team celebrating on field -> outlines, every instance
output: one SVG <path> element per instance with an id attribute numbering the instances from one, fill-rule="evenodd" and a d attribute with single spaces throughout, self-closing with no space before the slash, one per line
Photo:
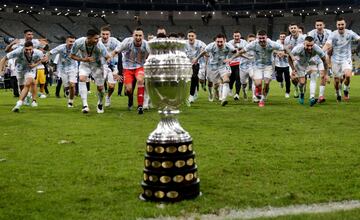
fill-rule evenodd
<path id="1" fill-rule="evenodd" d="M 289 98 L 291 83 L 294 89 L 294 96 L 302 106 L 305 102 L 306 82 L 309 78 L 309 106 L 325 102 L 325 87 L 331 75 L 334 79 L 334 84 L 337 101 L 349 100 L 350 81 L 352 74 L 352 44 L 354 40 L 360 42 L 360 36 L 354 32 L 346 28 L 346 21 L 342 18 L 338 18 L 336 22 L 337 30 L 331 31 L 325 28 L 324 20 L 315 20 L 315 29 L 310 31 L 307 35 L 301 33 L 300 27 L 292 22 L 289 26 L 289 35 L 283 31 L 276 42 L 268 39 L 266 31 L 261 30 L 242 39 L 239 31 L 233 31 L 233 40 L 227 41 L 226 35 L 220 34 L 216 35 L 213 42 L 207 45 L 203 41 L 196 39 L 196 31 L 188 30 L 185 51 L 192 65 L 192 76 L 188 104 L 195 103 L 200 85 L 203 90 L 208 92 L 208 98 L 210 102 L 219 101 L 223 107 L 228 104 L 228 97 L 232 96 L 235 101 L 240 99 L 240 91 L 242 87 L 243 98 L 247 99 L 247 84 L 252 88 L 252 100 L 260 107 L 264 107 L 270 91 L 270 85 L 274 71 L 276 79 L 282 87 L 285 79 L 285 98 Z M 75 86 L 78 82 L 78 92 L 81 98 L 83 113 L 88 113 L 90 109 L 87 100 L 88 90 L 86 84 L 92 78 L 97 86 L 97 113 L 104 113 L 104 109 L 111 106 L 111 98 L 118 80 L 125 84 L 125 92 L 128 97 L 128 109 L 132 110 L 134 89 L 137 83 L 137 113 L 142 114 L 149 106 L 149 99 L 144 88 L 144 65 L 150 50 L 148 43 L 144 38 L 144 34 L 142 28 L 136 28 L 133 32 L 133 36 L 120 41 L 111 36 L 111 29 L 108 25 L 102 28 L 100 33 L 96 30 L 89 30 L 85 36 L 77 39 L 73 36 L 68 36 L 65 43 L 50 50 L 46 42 L 41 40 L 33 39 L 33 34 L 31 30 L 24 30 L 24 39 L 17 39 L 10 43 L 5 50 L 8 54 L 0 60 L 0 72 L 4 72 L 5 68 L 12 65 L 17 74 L 17 78 L 21 92 L 18 100 L 12 111 L 17 113 L 23 105 L 27 103 L 33 107 L 37 107 L 37 80 L 40 85 L 40 92 L 44 90 L 44 64 L 48 62 L 50 58 L 58 57 L 57 68 L 65 88 L 69 91 L 67 106 L 71 109 L 74 105 Z M 167 36 L 164 29 L 158 28 L 156 38 L 163 38 Z M 319 98 L 315 97 L 318 76 L 320 77 Z M 183 40 L 180 34 L 171 34 L 167 37 L 173 37 Z M 231 93 L 235 84 L 235 94 Z M 149 36 L 149 40 L 154 36 Z"/>

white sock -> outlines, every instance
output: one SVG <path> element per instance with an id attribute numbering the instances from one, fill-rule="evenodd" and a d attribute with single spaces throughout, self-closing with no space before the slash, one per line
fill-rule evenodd
<path id="1" fill-rule="evenodd" d="M 317 84 L 316 80 L 316 77 L 312 75 L 315 75 L 313 74 L 311 75 L 310 84 L 310 98 L 314 98 L 315 97 L 316 89 L 316 82 Z"/>
<path id="2" fill-rule="evenodd" d="M 228 95 L 230 91 L 229 83 L 224 83 L 222 87 L 222 100 L 226 100 Z"/>
<path id="3" fill-rule="evenodd" d="M 337 96 L 341 96 L 341 90 L 339 89 L 340 90 L 336 90 L 336 92 Z"/>
<path id="4" fill-rule="evenodd" d="M 69 103 L 73 103 L 74 100 L 73 99 L 69 99 L 68 102 Z"/>
<path id="5" fill-rule="evenodd" d="M 16 103 L 16 107 L 17 106 L 19 107 L 23 105 L 23 101 L 22 100 L 18 100 Z"/>
<path id="6" fill-rule="evenodd" d="M 252 92 L 254 98 L 255 96 L 255 89 L 256 87 L 254 81 L 252 84 Z"/>
<path id="7" fill-rule="evenodd" d="M 319 91 L 319 96 L 324 96 L 325 88 L 325 86 L 321 86 L 320 84 Z"/>
<path id="8" fill-rule="evenodd" d="M 223 90 L 223 84 L 220 84 L 219 87 L 219 91 L 218 89 L 219 93 L 219 97 L 221 101 L 223 96 L 223 94 L 222 96 Z"/>
<path id="9" fill-rule="evenodd" d="M 150 98 L 147 92 L 146 91 L 145 89 L 144 94 L 144 101 L 143 105 L 144 107 L 148 107 L 149 105 Z"/>
<path id="10" fill-rule="evenodd" d="M 82 100 L 83 106 L 88 106 L 87 99 L 87 95 L 88 93 L 86 85 L 86 82 L 79 82 L 79 92 Z"/>
<path id="11" fill-rule="evenodd" d="M 348 91 L 350 86 L 346 86 L 344 83 L 343 89 L 344 91 Z"/>

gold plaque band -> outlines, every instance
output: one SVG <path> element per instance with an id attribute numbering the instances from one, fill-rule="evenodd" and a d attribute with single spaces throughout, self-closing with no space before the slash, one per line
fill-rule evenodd
<path id="1" fill-rule="evenodd" d="M 171 177 L 167 176 L 161 176 L 160 178 L 160 182 L 164 183 L 165 184 L 170 182 L 171 181 Z"/>
<path id="2" fill-rule="evenodd" d="M 170 146 L 166 148 L 166 152 L 169 153 L 175 153 L 177 150 L 178 149 L 174 146 Z"/>
<path id="3" fill-rule="evenodd" d="M 165 168 L 169 168 L 173 167 L 173 162 L 171 161 L 166 161 L 162 162 L 162 167 Z"/>
<path id="4" fill-rule="evenodd" d="M 161 167 L 161 163 L 158 161 L 154 161 L 153 160 L 152 165 L 154 168 L 158 168 Z"/>
<path id="5" fill-rule="evenodd" d="M 183 181 L 184 179 L 185 178 L 181 175 L 177 175 L 173 177 L 173 181 L 177 183 L 179 183 Z"/>
<path id="6" fill-rule="evenodd" d="M 182 153 L 185 153 L 187 150 L 187 146 L 186 145 L 182 145 L 178 147 L 178 151 Z"/>
<path id="7" fill-rule="evenodd" d="M 145 190 L 144 193 L 147 197 L 151 197 L 152 195 L 152 191 L 150 190 Z"/>
<path id="8" fill-rule="evenodd" d="M 163 154 L 162 153 L 164 152 L 164 148 L 160 146 L 156 147 L 155 147 L 154 151 L 157 153 Z"/>
<path id="9" fill-rule="evenodd" d="M 153 147 L 151 145 L 147 145 L 146 149 L 148 153 L 149 152 L 153 152 Z"/>
<path id="10" fill-rule="evenodd" d="M 178 168 L 180 168 L 184 166 L 185 165 L 185 161 L 183 160 L 179 160 L 175 162 L 175 166 Z"/>
<path id="11" fill-rule="evenodd" d="M 163 198 L 165 195 L 166 194 L 162 191 L 157 191 L 154 193 L 155 197 L 159 198 Z"/>
<path id="12" fill-rule="evenodd" d="M 194 177 L 193 173 L 188 173 L 185 177 L 185 178 L 187 181 L 191 181 Z"/>
<path id="13" fill-rule="evenodd" d="M 167 192 L 166 196 L 169 198 L 177 198 L 179 195 L 179 193 L 175 191 L 171 191 Z"/>

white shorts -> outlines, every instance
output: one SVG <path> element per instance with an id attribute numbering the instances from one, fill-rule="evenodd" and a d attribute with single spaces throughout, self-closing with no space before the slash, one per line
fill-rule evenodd
<path id="1" fill-rule="evenodd" d="M 206 76 L 206 71 L 205 67 L 200 67 L 198 75 L 198 78 L 201 80 L 205 80 L 206 77 L 207 81 L 208 79 L 209 81 L 208 76 Z"/>
<path id="2" fill-rule="evenodd" d="M 34 68 L 30 70 L 20 71 L 17 72 L 17 76 L 18 84 L 20 85 L 24 85 L 27 78 L 30 78 L 35 79 L 36 75 L 36 68 Z"/>
<path id="3" fill-rule="evenodd" d="M 231 70 L 229 66 L 222 66 L 217 69 L 213 69 L 209 68 L 207 70 L 207 77 L 210 82 L 216 83 L 220 81 L 225 75 L 230 76 L 231 72 Z"/>
<path id="4" fill-rule="evenodd" d="M 95 84 L 98 86 L 103 86 L 105 81 L 104 75 L 103 72 L 103 68 L 101 67 L 90 65 L 89 63 L 85 63 L 81 62 L 79 68 L 79 76 L 84 76 L 89 77 L 90 73 L 91 74 L 95 81 Z"/>
<path id="5" fill-rule="evenodd" d="M 115 84 L 117 83 L 116 80 L 114 80 L 113 74 L 117 74 L 118 71 L 116 70 L 118 69 L 114 70 L 114 72 L 107 66 L 109 65 L 104 65 L 103 67 L 104 73 L 104 77 L 110 85 L 111 84 Z"/>
<path id="6" fill-rule="evenodd" d="M 301 78 L 306 76 L 309 73 L 317 73 L 318 69 L 318 66 L 316 65 L 317 64 L 304 66 L 299 63 L 300 62 L 295 61 L 294 64 L 296 68 L 297 72 L 297 77 Z"/>
<path id="7" fill-rule="evenodd" d="M 65 87 L 69 87 L 69 83 L 71 82 L 72 83 L 77 83 L 77 73 L 78 73 L 76 69 L 74 70 L 61 71 L 61 76 L 62 82 L 64 86 Z"/>
<path id="8" fill-rule="evenodd" d="M 258 80 L 267 79 L 271 79 L 272 77 L 272 73 L 273 75 L 274 70 L 273 66 L 265 66 L 264 68 L 260 68 L 254 67 L 253 79 Z"/>
<path id="9" fill-rule="evenodd" d="M 309 65 L 306 69 L 306 72 L 309 73 L 309 72 L 312 73 L 320 71 L 324 71 L 325 70 L 323 62 L 318 62 L 320 63 L 314 64 Z"/>
<path id="10" fill-rule="evenodd" d="M 350 59 L 349 61 L 345 61 L 341 63 L 332 62 L 332 69 L 334 76 L 338 78 L 343 76 L 344 75 L 344 71 L 347 70 L 352 70 L 352 62 Z"/>
<path id="11" fill-rule="evenodd" d="M 249 76 L 250 77 L 252 78 L 253 76 L 253 72 L 254 72 L 252 68 L 245 69 L 241 69 L 240 67 L 240 80 L 241 84 L 247 84 Z"/>

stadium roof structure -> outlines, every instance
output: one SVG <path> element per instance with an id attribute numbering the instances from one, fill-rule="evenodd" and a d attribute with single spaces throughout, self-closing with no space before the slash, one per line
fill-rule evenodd
<path id="1" fill-rule="evenodd" d="M 102 1 L 94 0 L 3 0 L 4 4 L 11 5 L 22 4 L 29 5 L 36 5 L 47 8 L 56 7 L 67 7 L 85 9 L 89 8 L 115 10 L 155 10 L 200 11 L 219 10 L 224 11 L 247 10 L 258 10 L 281 9 L 285 10 L 298 8 L 309 7 L 319 8 L 332 6 L 336 7 L 340 6 L 339 0 L 100 0 Z M 360 5 L 360 0 L 341 0 L 341 6 L 347 5 L 358 6 Z"/>

